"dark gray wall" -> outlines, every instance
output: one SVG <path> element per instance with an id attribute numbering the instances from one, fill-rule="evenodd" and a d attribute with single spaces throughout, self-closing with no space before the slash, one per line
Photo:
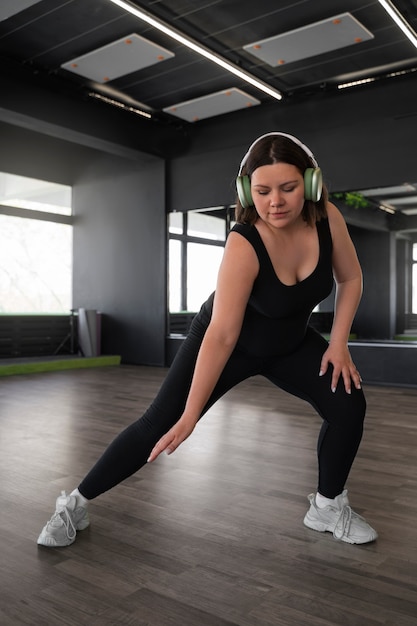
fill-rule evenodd
<path id="1" fill-rule="evenodd" d="M 123 362 L 164 365 L 165 359 L 166 297 L 166 235 L 164 162 L 155 158 L 148 158 L 142 163 L 129 161 L 114 157 L 104 156 L 95 160 L 85 167 L 74 182 L 73 193 L 73 205 L 75 222 L 74 233 L 74 307 L 96 308 L 104 313 L 102 348 L 105 353 L 121 354 Z"/>
<path id="2" fill-rule="evenodd" d="M 275 130 L 294 133 L 312 149 L 323 171 L 325 180 L 331 191 L 340 191 L 403 183 L 416 180 L 417 111 L 415 103 L 417 99 L 417 80 L 397 80 L 342 93 L 335 93 L 294 101 L 289 100 L 253 108 L 234 115 L 226 115 L 211 121 L 201 122 L 195 129 L 188 152 L 172 161 L 168 204 L 171 210 L 185 210 L 233 203 L 235 199 L 234 181 L 241 159 L 252 141 L 261 134 Z"/>
<path id="3" fill-rule="evenodd" d="M 2 74 L 0 97 L 0 120 L 22 128 L 41 132 L 47 136 L 60 138 L 80 146 L 85 146 L 120 155 L 135 158 L 138 151 L 162 157 L 175 156 L 185 151 L 188 146 L 189 137 L 180 124 L 152 123 L 135 114 L 123 112 L 118 109 L 86 97 L 81 98 L 76 94 L 68 94 L 62 85 L 62 91 L 52 90 L 49 85 L 44 85 L 41 76 L 32 75 L 29 68 L 27 73 L 16 67 L 13 76 Z"/>
<path id="4" fill-rule="evenodd" d="M 39 132 L 35 132 L 21 127 L 0 122 L 0 167 L 1 171 L 25 176 L 38 178 L 58 183 L 71 185 L 79 173 L 89 161 L 97 157 L 98 152 L 88 148 L 82 148 L 75 144 L 63 141 Z"/>
<path id="5" fill-rule="evenodd" d="M 396 318 L 395 303 L 395 286 L 391 282 L 390 277 L 396 273 L 395 261 L 392 257 L 391 252 L 392 245 L 395 245 L 395 234 L 389 232 L 373 231 L 360 228 L 350 227 L 350 232 L 356 248 L 363 272 L 364 282 L 364 289 L 362 299 L 355 318 L 355 328 L 358 338 L 375 339 L 385 339 L 392 338 L 395 333 L 395 322 Z"/>

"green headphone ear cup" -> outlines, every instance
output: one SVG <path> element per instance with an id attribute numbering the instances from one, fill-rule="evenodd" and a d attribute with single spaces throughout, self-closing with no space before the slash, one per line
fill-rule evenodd
<path id="1" fill-rule="evenodd" d="M 236 180 L 236 185 L 238 197 L 241 204 L 244 209 L 248 208 L 254 205 L 251 193 L 249 176 L 245 175 L 243 176 L 238 176 Z"/>
<path id="2" fill-rule="evenodd" d="M 323 186 L 321 168 L 307 168 L 304 173 L 305 199 L 310 200 L 314 202 L 318 202 L 320 200 L 322 192 L 322 184 Z"/>

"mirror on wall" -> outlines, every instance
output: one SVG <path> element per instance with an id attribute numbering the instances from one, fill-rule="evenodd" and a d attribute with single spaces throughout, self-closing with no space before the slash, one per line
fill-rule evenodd
<path id="1" fill-rule="evenodd" d="M 346 220 L 359 255 L 364 274 L 365 290 L 355 321 L 355 339 L 417 341 L 417 183 L 403 183 L 398 185 L 375 187 L 366 189 L 331 192 L 330 198 L 340 209 Z M 214 289 L 226 238 L 234 223 L 234 206 L 220 206 L 168 214 L 169 246 L 168 287 L 169 321 L 168 334 L 186 334 L 192 319 L 202 304 Z M 334 294 L 315 311 L 320 332 L 328 333 L 331 325 Z"/>
<path id="2" fill-rule="evenodd" d="M 337 202 L 338 200 L 342 201 L 344 205 L 349 206 L 355 209 L 377 209 L 390 215 L 395 215 L 403 220 L 404 227 L 408 221 L 404 218 L 417 216 L 417 182 L 415 183 L 403 183 L 398 185 L 384 186 L 358 190 L 351 190 L 331 193 L 331 198 Z M 413 223 L 409 220 L 410 225 Z"/>
<path id="3" fill-rule="evenodd" d="M 362 316 L 363 328 L 367 337 L 378 339 L 409 341 L 417 341 L 417 183 L 404 182 L 400 184 L 339 192 L 333 192 L 330 197 L 342 212 L 350 229 L 357 227 L 356 234 L 352 236 L 358 251 L 364 275 L 364 293 L 357 317 Z"/>

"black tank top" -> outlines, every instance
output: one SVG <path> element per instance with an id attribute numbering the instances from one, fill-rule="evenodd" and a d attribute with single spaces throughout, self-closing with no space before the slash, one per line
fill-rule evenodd
<path id="1" fill-rule="evenodd" d="M 232 230 L 243 236 L 253 247 L 257 255 L 260 267 L 247 306 L 242 327 L 237 346 L 245 352 L 257 356 L 263 357 L 286 354 L 294 350 L 302 341 L 305 335 L 311 314 L 316 305 L 329 295 L 333 287 L 332 254 L 332 242 L 328 219 L 323 219 L 316 223 L 319 240 L 319 259 L 316 267 L 306 279 L 289 286 L 282 283 L 277 276 L 265 246 L 255 226 L 236 223 Z M 203 306 L 202 313 L 211 315 L 213 294 Z"/>

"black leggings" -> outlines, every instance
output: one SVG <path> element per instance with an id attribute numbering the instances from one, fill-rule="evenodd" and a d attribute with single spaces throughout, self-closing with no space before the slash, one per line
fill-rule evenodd
<path id="1" fill-rule="evenodd" d="M 345 392 L 343 382 L 340 378 L 335 392 L 331 392 L 331 366 L 323 377 L 318 375 L 322 356 L 328 345 L 326 340 L 310 327 L 302 344 L 292 353 L 284 356 L 263 358 L 249 356 L 236 348 L 229 359 L 202 414 L 230 389 L 250 376 L 261 375 L 282 389 L 309 402 L 323 419 L 317 446 L 319 469 L 318 491 L 325 496 L 333 499 L 342 492 L 362 437 L 366 404 L 363 392 L 353 387 L 350 395 Z M 78 490 L 88 499 L 92 499 L 116 485 L 137 471 L 145 464 L 154 445 L 179 419 L 185 406 L 197 356 L 206 328 L 197 316 L 193 322 L 190 332 L 179 351 L 155 399 L 143 416 L 129 426 L 117 436 L 81 483 Z"/>

